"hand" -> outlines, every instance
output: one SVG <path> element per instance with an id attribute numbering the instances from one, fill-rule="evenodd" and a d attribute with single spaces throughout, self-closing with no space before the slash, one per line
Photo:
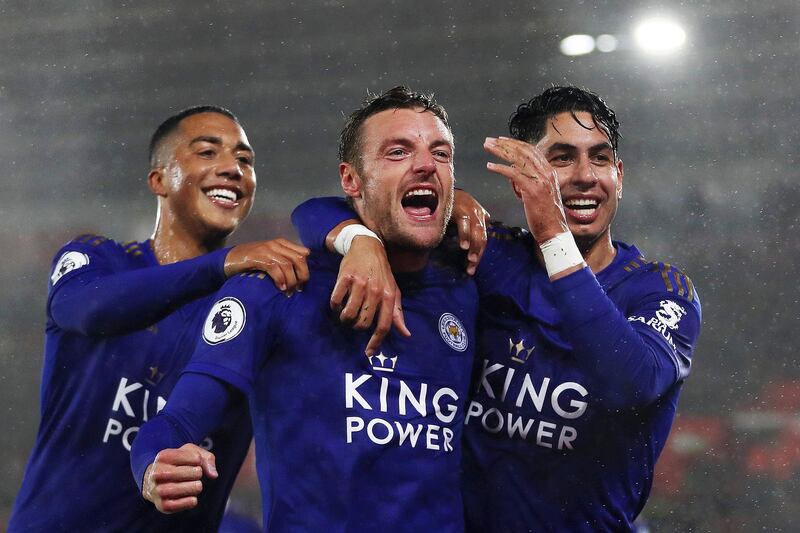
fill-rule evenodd
<path id="1" fill-rule="evenodd" d="M 306 259 L 310 252 L 308 248 L 282 238 L 248 243 L 233 247 L 226 256 L 224 269 L 227 278 L 242 272 L 256 270 L 264 272 L 270 276 L 278 289 L 290 295 L 296 290 L 301 290 L 309 277 L 309 273 Z"/>
<path id="2" fill-rule="evenodd" d="M 375 330 L 368 343 L 365 352 L 367 356 L 373 355 L 389 331 L 392 323 L 403 336 L 411 335 L 404 322 L 401 303 L 401 294 L 390 268 L 384 247 L 379 240 L 363 235 L 354 237 L 349 251 L 341 263 L 337 281 L 332 293 L 330 302 L 331 308 L 340 312 L 340 319 L 344 322 L 352 323 L 354 328 L 364 330 L 371 326 L 377 312 L 378 316 Z"/>
<path id="3" fill-rule="evenodd" d="M 212 453 L 194 444 L 185 444 L 181 448 L 162 450 L 156 457 L 155 461 L 147 467 L 144 476 L 142 494 L 145 499 L 153 503 L 160 512 L 169 514 L 190 509 L 196 507 L 198 502 L 197 495 L 201 493 L 203 487 L 202 482 L 203 475 L 215 480 L 218 476 L 215 466 L 215 457 Z"/>
<path id="4" fill-rule="evenodd" d="M 487 242 L 486 224 L 491 215 L 468 193 L 461 190 L 456 190 L 453 210 L 451 220 L 456 223 L 460 246 L 463 250 L 468 250 L 467 261 L 467 272 L 470 276 L 474 274 L 485 250 Z"/>
<path id="5" fill-rule="evenodd" d="M 569 230 L 563 209 L 557 173 L 538 149 L 533 145 L 513 139 L 503 137 L 497 138 L 487 137 L 484 145 L 485 151 L 511 164 L 487 163 L 487 169 L 508 178 L 523 203 L 529 228 L 537 242 L 541 244 L 559 234 Z"/>

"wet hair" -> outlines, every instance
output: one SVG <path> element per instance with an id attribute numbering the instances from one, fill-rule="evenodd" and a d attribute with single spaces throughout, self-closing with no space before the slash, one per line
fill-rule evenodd
<path id="1" fill-rule="evenodd" d="M 348 116 L 339 138 L 338 154 L 340 161 L 354 164 L 357 168 L 361 168 L 361 158 L 362 142 L 361 131 L 363 123 L 371 116 L 380 112 L 391 109 L 419 109 L 430 112 L 440 119 L 450 131 L 447 114 L 444 108 L 435 101 L 433 94 L 417 93 L 404 86 L 397 86 L 379 95 L 369 94 L 361 108 L 354 111 Z"/>
<path id="2" fill-rule="evenodd" d="M 509 131 L 511 136 L 516 139 L 531 143 L 536 143 L 544 137 L 547 125 L 547 120 L 561 113 L 568 112 L 578 124 L 587 129 L 591 129 L 593 125 L 584 124 L 577 118 L 576 113 L 581 112 L 587 112 L 591 114 L 594 120 L 594 124 L 602 130 L 608 138 L 616 157 L 619 139 L 619 123 L 613 110 L 597 95 L 591 91 L 573 86 L 555 86 L 545 90 L 540 94 L 521 104 L 509 119 Z"/>
<path id="3" fill-rule="evenodd" d="M 176 130 L 181 121 L 188 117 L 198 114 L 205 113 L 216 113 L 228 117 L 236 123 L 240 125 L 238 118 L 230 111 L 220 106 L 204 105 L 187 108 L 171 116 L 165 120 L 157 127 L 150 140 L 149 147 L 149 159 L 151 168 L 157 167 L 158 152 L 163 142 L 170 134 Z"/>

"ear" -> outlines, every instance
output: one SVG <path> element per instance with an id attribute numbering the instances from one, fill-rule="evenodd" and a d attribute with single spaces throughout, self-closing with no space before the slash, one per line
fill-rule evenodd
<path id="1" fill-rule="evenodd" d="M 341 162 L 339 166 L 340 181 L 343 190 L 346 195 L 353 198 L 361 198 L 362 194 L 361 193 L 362 181 L 355 168 L 352 164 L 345 162 Z"/>
<path id="2" fill-rule="evenodd" d="M 616 163 L 618 174 L 617 184 L 616 191 L 618 199 L 622 199 L 623 191 L 623 186 L 624 170 L 623 161 L 619 158 Z"/>
<path id="3" fill-rule="evenodd" d="M 164 170 L 162 166 L 152 169 L 148 175 L 148 185 L 151 191 L 158 196 L 163 197 L 167 197 L 167 188 L 165 182 Z"/>

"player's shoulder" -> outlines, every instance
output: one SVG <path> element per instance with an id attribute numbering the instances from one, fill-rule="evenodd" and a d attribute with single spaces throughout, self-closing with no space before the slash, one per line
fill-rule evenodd
<path id="1" fill-rule="evenodd" d="M 507 225 L 499 221 L 491 221 L 487 227 L 487 235 L 489 239 L 494 239 L 502 241 L 529 241 L 532 237 L 529 231 L 523 228 Z"/>
<path id="2" fill-rule="evenodd" d="M 125 261 L 127 253 L 136 253 L 133 249 L 102 235 L 87 233 L 78 236 L 68 241 L 57 251 L 52 260 L 51 282 L 54 284 L 71 272 L 81 269 L 86 270 L 101 265 L 114 265 Z M 128 243 L 137 245 L 140 243 Z"/>
<path id="3" fill-rule="evenodd" d="M 689 276 L 678 266 L 668 262 L 646 258 L 639 253 L 634 257 L 628 257 L 620 266 L 621 271 L 626 274 L 626 286 L 641 293 L 660 294 L 684 299 L 699 308 L 700 304 L 699 296 L 695 285 Z"/>

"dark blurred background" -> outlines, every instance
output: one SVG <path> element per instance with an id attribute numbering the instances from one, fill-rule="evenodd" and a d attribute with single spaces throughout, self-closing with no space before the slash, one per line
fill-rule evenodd
<path id="1" fill-rule="evenodd" d="M 691 276 L 703 299 L 704 326 L 673 433 L 660 463 L 653 495 L 642 516 L 652 531 L 795 531 L 800 520 L 800 370 L 794 354 L 797 332 L 800 189 L 797 185 L 800 4 L 797 0 L 738 0 L 631 2 L 621 0 L 541 2 L 326 1 L 308 2 L 116 2 L 97 0 L 0 2 L 0 174 L 0 235 L 2 298 L 0 309 L 0 451 L 0 527 L 6 522 L 36 430 L 48 270 L 53 254 L 68 238 L 91 231 L 121 240 L 145 239 L 152 230 L 156 203 L 146 187 L 148 137 L 161 120 L 182 108 L 207 102 L 228 107 L 239 115 L 257 152 L 259 187 L 255 209 L 233 242 L 282 235 L 295 236 L 287 217 L 292 207 L 309 196 L 338 193 L 336 139 L 344 114 L 358 106 L 368 90 L 379 92 L 398 84 L 433 92 L 449 111 L 457 143 L 456 166 L 459 185 L 473 192 L 499 220 L 524 225 L 521 210 L 504 180 L 485 171 L 484 136 L 505 134 L 507 118 L 517 104 L 552 84 L 569 83 L 588 87 L 606 98 L 622 122 L 621 155 L 625 163 L 625 194 L 613 233 L 616 238 L 637 244 L 648 257 L 677 264 Z M 645 51 L 633 36 L 638 23 L 654 16 L 666 16 L 684 29 L 686 41 L 674 51 L 657 54 Z M 572 56 L 562 53 L 560 42 L 571 34 L 612 35 L 595 41 L 592 53 Z"/>

